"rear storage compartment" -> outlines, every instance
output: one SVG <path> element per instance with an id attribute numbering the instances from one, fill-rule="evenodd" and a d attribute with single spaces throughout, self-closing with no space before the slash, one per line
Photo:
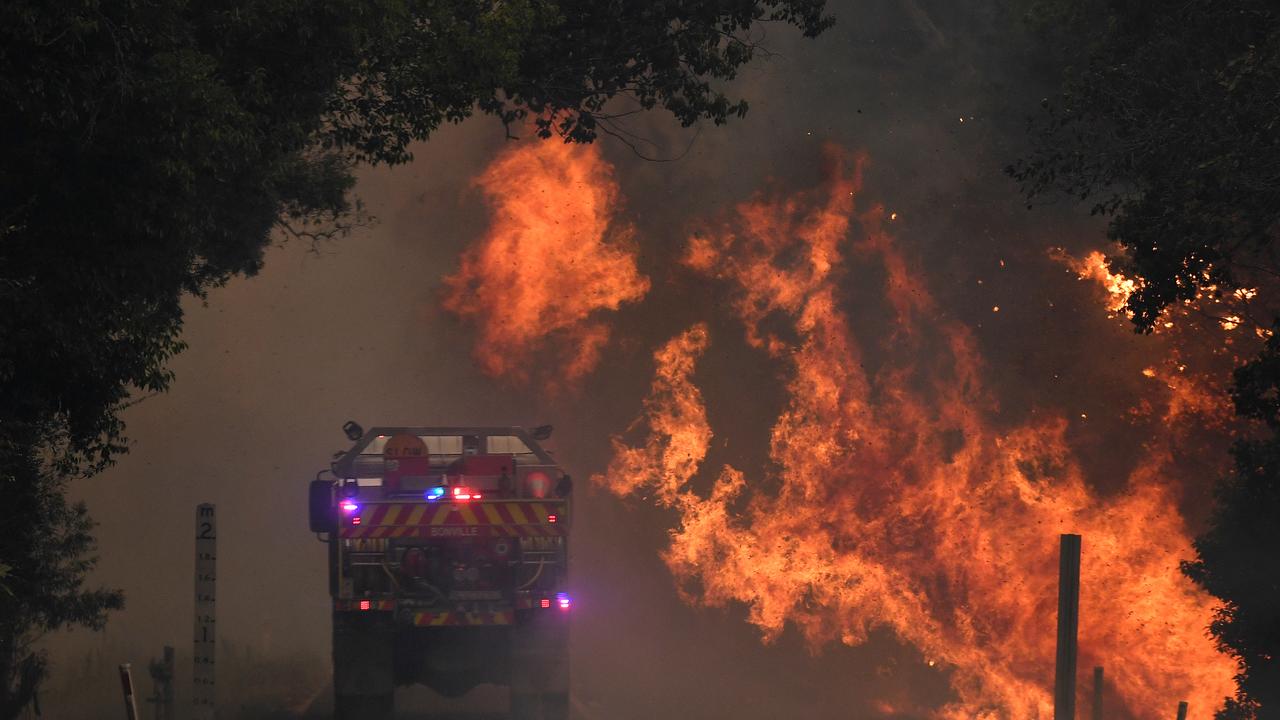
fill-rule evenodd
<path id="1" fill-rule="evenodd" d="M 569 479 L 522 429 L 417 429 L 372 430 L 334 465 L 334 481 L 313 483 L 310 501 L 313 529 L 327 535 L 333 615 L 335 705 L 338 718 L 385 718 L 392 713 L 395 686 L 422 683 L 447 696 L 459 696 L 481 683 L 508 685 L 511 692 L 511 717 L 523 720 L 567 718 L 569 701 L 569 620 L 573 603 L 568 588 Z M 373 462 L 370 447 L 382 454 L 381 463 Z"/>

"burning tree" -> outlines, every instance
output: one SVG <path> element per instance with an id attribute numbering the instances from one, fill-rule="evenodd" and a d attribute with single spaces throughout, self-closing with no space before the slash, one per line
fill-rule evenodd
<path id="1" fill-rule="evenodd" d="M 1121 246 L 1109 259 L 1112 270 L 1130 278 L 1120 302 L 1139 333 L 1170 327 L 1189 308 L 1209 315 L 1228 331 L 1242 326 L 1260 338 L 1275 338 L 1280 271 L 1275 245 L 1280 227 L 1280 149 L 1274 129 L 1280 120 L 1280 15 L 1273 4 L 1257 0 L 1157 2 L 1123 6 L 1114 3 L 1037 0 L 1032 13 L 1058 47 L 1065 72 L 1063 93 L 1045 103 L 1046 113 L 1032 124 L 1035 152 L 1010 170 L 1030 197 L 1057 190 L 1093 203 L 1093 211 L 1110 217 L 1109 236 Z M 1240 696 L 1230 702 L 1224 718 L 1280 717 L 1280 587 L 1263 579 L 1280 574 L 1280 467 L 1273 461 L 1280 449 L 1274 418 L 1275 389 L 1280 380 L 1274 339 L 1235 374 L 1234 395 L 1239 416 L 1268 426 L 1235 446 L 1236 472 L 1222 481 L 1212 527 L 1196 542 L 1197 559 L 1185 566 L 1189 575 L 1226 603 L 1212 629 L 1224 648 L 1240 658 Z"/>

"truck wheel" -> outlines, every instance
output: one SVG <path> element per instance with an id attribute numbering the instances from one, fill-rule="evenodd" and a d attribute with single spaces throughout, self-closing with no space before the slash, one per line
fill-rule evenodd
<path id="1" fill-rule="evenodd" d="M 358 613 L 335 613 L 333 621 L 333 678 L 335 697 L 335 715 L 338 720 L 385 720 L 391 717 L 393 711 L 395 626 L 389 613 L 377 612 Z"/>

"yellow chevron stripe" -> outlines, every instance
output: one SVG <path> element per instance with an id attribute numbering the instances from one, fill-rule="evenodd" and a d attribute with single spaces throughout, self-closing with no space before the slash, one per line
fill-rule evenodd
<path id="1" fill-rule="evenodd" d="M 502 525 L 502 520 L 496 508 L 491 504 L 483 504 L 481 507 L 489 523 L 495 525 Z"/>
<path id="2" fill-rule="evenodd" d="M 436 508 L 436 510 L 431 520 L 431 525 L 443 525 L 450 512 L 450 506 L 446 504 L 442 504 Z"/>
<path id="3" fill-rule="evenodd" d="M 474 525 L 478 524 L 477 518 L 474 509 L 468 505 L 460 505 L 459 511 L 465 524 L 470 525 Z"/>
<path id="4" fill-rule="evenodd" d="M 541 504 L 532 504 L 530 508 L 531 513 L 534 517 L 534 522 L 545 522 L 548 514 L 548 512 L 545 506 Z"/>
<path id="5" fill-rule="evenodd" d="M 527 524 L 530 522 L 525 516 L 524 511 L 518 503 L 508 503 L 507 507 L 510 513 L 517 524 Z"/>
<path id="6" fill-rule="evenodd" d="M 413 508 L 407 519 L 402 524 L 411 526 L 415 526 L 419 524 L 427 509 L 427 505 L 421 504 L 413 507 Z"/>

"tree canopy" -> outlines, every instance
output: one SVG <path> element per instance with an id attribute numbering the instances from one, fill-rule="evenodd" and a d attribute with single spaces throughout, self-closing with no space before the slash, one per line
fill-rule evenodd
<path id="1" fill-rule="evenodd" d="M 1034 5 L 1033 16 L 1061 49 L 1065 71 L 1063 93 L 1044 102 L 1046 112 L 1032 122 L 1033 153 L 1009 169 L 1031 197 L 1057 190 L 1093 203 L 1094 211 L 1110 217 L 1109 236 L 1126 251 L 1112 259 L 1114 269 L 1141 280 L 1127 305 L 1138 330 L 1149 331 L 1166 308 L 1205 291 L 1222 292 L 1280 277 L 1280 261 L 1273 246 L 1280 228 L 1280 11 L 1265 0 L 1118 2 L 1114 0 L 1044 0 Z"/>
<path id="2" fill-rule="evenodd" d="M 1280 718 L 1280 662 L 1275 654 L 1280 650 L 1280 549 L 1280 407 L 1277 403 L 1277 390 L 1280 386 L 1280 336 L 1272 335 L 1257 359 L 1235 371 L 1234 395 L 1237 411 L 1244 417 L 1264 423 L 1270 432 L 1262 437 L 1240 440 L 1233 449 L 1235 473 L 1217 483 L 1215 511 L 1208 529 L 1195 541 L 1196 559 L 1183 564 L 1184 573 L 1225 602 L 1210 628 L 1224 649 L 1241 659 L 1241 669 L 1237 677 L 1241 693 L 1230 700 L 1224 718 Z"/>

